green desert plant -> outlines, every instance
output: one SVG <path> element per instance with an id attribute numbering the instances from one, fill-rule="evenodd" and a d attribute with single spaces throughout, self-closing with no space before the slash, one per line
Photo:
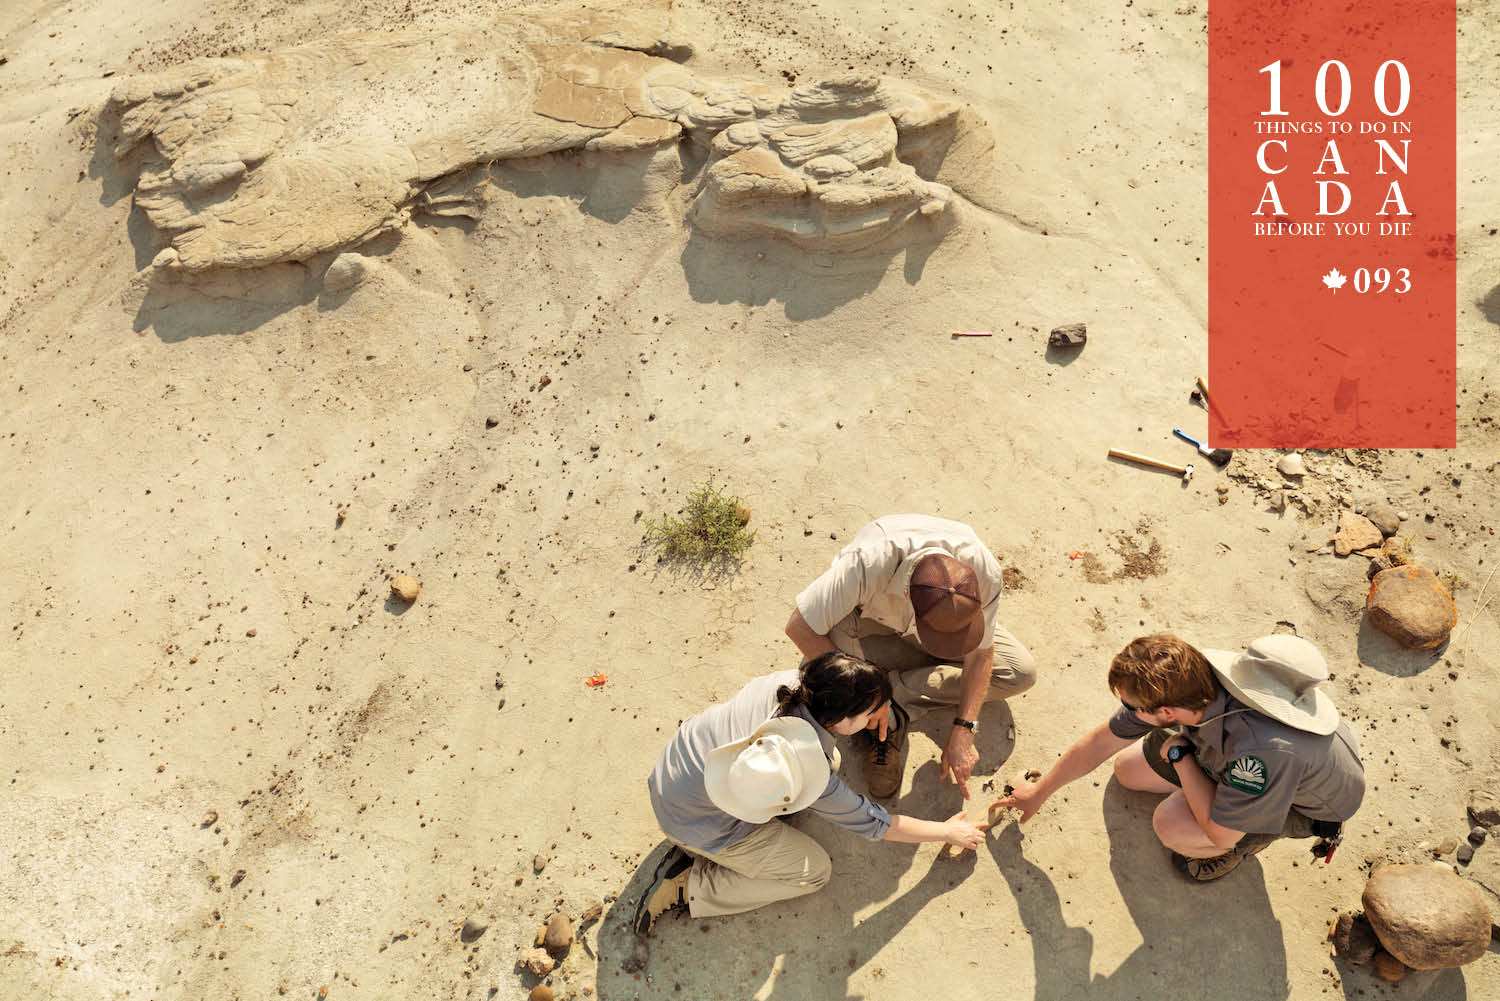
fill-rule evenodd
<path id="1" fill-rule="evenodd" d="M 662 562 L 689 564 L 701 567 L 720 565 L 737 560 L 754 541 L 755 533 L 747 528 L 752 512 L 738 497 L 727 494 L 710 479 L 693 492 L 677 515 L 647 519 L 643 543 L 657 550 Z"/>

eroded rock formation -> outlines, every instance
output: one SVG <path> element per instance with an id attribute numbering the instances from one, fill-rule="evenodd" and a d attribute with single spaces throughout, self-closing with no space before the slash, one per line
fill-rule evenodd
<path id="1" fill-rule="evenodd" d="M 171 245 L 155 263 L 176 269 L 251 268 L 351 248 L 383 232 L 398 230 L 415 214 L 479 217 L 484 201 L 474 176 L 494 163 L 571 150 L 628 155 L 688 140 L 707 155 L 689 211 L 690 223 L 710 235 L 774 236 L 810 249 L 849 250 L 867 246 L 902 228 L 914 215 L 943 213 L 952 190 L 929 179 L 953 134 L 961 107 L 889 78 L 850 75 L 790 89 L 753 82 L 701 78 L 680 63 L 692 50 L 667 35 L 664 11 L 604 14 L 580 10 L 527 17 L 502 16 L 486 32 L 347 35 L 275 53 L 193 62 L 163 74 L 124 80 L 111 95 L 104 118 L 118 122 L 117 158 L 145 147 L 135 201 Z"/>

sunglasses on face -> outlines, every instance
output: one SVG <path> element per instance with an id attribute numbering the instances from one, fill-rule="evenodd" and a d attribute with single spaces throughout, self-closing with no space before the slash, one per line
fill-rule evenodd
<path id="1" fill-rule="evenodd" d="M 1148 709 L 1141 706 L 1134 705 L 1122 698 L 1121 705 L 1128 711 L 1132 713 L 1150 713 L 1156 711 L 1153 709 Z"/>

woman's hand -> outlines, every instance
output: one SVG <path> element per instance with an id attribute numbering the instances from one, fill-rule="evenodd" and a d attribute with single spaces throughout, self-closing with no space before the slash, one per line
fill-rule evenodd
<path id="1" fill-rule="evenodd" d="M 962 810 L 946 821 L 945 842 L 958 850 L 976 850 L 984 841 L 985 833 L 989 828 L 988 822 L 976 823 L 965 820 Z"/>

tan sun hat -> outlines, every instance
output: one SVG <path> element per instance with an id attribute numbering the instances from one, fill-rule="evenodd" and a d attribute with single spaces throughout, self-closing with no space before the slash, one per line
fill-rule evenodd
<path id="1" fill-rule="evenodd" d="M 719 809 L 741 820 L 758 824 L 805 809 L 824 793 L 831 769 L 812 724 L 800 717 L 773 717 L 745 739 L 716 747 L 706 756 L 704 781 L 708 797 Z"/>
<path id="2" fill-rule="evenodd" d="M 1297 729 L 1317 734 L 1332 734 L 1339 724 L 1339 713 L 1331 698 L 1317 686 L 1329 678 L 1327 662 L 1315 646 L 1306 640 L 1289 634 L 1275 634 L 1254 639 L 1243 653 L 1207 649 L 1203 651 L 1224 686 L 1234 698 L 1248 706 Z"/>

